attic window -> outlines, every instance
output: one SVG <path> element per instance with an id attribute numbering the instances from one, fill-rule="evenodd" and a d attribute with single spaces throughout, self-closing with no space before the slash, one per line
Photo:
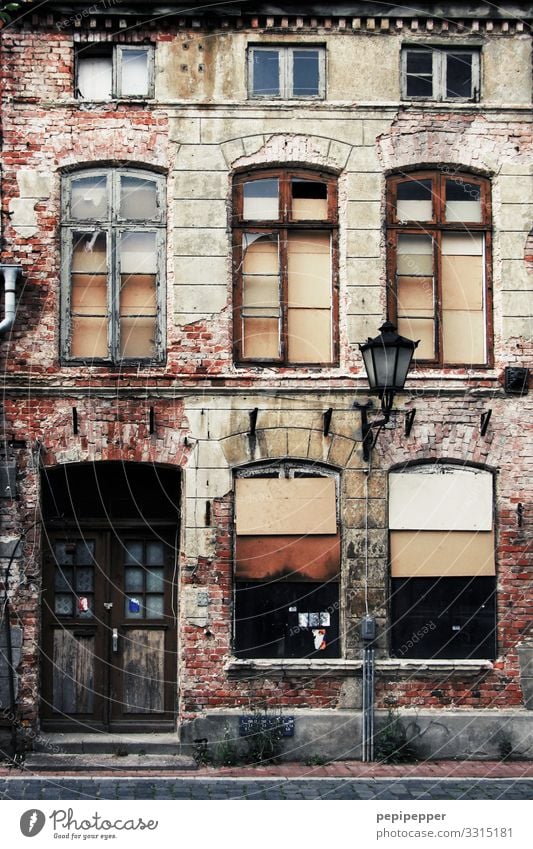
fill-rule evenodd
<path id="1" fill-rule="evenodd" d="M 104 45 L 84 47 L 79 50 L 77 56 L 76 95 L 79 100 L 99 101 L 117 98 L 145 98 L 153 96 L 153 48 L 149 46 Z"/>
<path id="2" fill-rule="evenodd" d="M 269 46 L 251 46 L 249 53 L 249 93 L 251 97 L 290 99 L 319 99 L 325 97 L 325 51 L 324 47 L 308 46 Z"/>
<path id="3" fill-rule="evenodd" d="M 419 47 L 405 47 L 402 52 L 402 86 L 403 98 L 411 100 L 463 101 L 479 101 L 480 79 L 480 50 L 463 47 L 447 49 L 427 46 Z"/>

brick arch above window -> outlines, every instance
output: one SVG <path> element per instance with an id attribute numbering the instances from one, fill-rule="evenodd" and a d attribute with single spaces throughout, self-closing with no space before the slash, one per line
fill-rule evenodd
<path id="1" fill-rule="evenodd" d="M 401 334 L 420 341 L 416 354 L 416 361 L 424 366 L 481 367 L 492 363 L 491 204 L 489 179 L 462 171 L 443 168 L 397 173 L 388 177 L 386 205 L 388 302 L 389 314 L 397 324 Z"/>
<path id="2" fill-rule="evenodd" d="M 235 358 L 238 363 L 290 366 L 319 366 L 336 364 L 338 360 L 338 206 L 336 178 L 328 172 L 287 167 L 241 172 L 234 177 L 233 188 L 234 338 Z"/>

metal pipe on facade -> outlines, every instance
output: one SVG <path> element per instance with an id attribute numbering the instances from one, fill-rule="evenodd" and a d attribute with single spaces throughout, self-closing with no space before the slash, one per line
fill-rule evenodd
<path id="1" fill-rule="evenodd" d="M 15 695 L 15 682 L 14 677 L 16 673 L 14 667 L 10 615 L 11 615 L 8 592 L 10 570 L 16 553 L 24 537 L 23 533 L 19 538 L 11 554 L 5 576 L 3 613 L 5 621 L 6 645 L 8 668 L 9 693 L 11 716 L 11 744 L 14 756 L 16 749 L 16 729 L 14 718 L 16 696 Z M 2 273 L 4 282 L 4 317 L 0 322 L 0 334 L 9 331 L 14 324 L 16 312 L 16 281 L 21 270 L 20 266 L 9 264 L 1 264 L 0 269 Z"/>
<path id="2" fill-rule="evenodd" d="M 4 317 L 0 323 L 0 334 L 10 330 L 14 323 L 16 312 L 16 281 L 21 270 L 20 266 L 8 264 L 0 264 L 0 270 L 3 276 L 4 284 L 5 301 L 4 308 Z"/>

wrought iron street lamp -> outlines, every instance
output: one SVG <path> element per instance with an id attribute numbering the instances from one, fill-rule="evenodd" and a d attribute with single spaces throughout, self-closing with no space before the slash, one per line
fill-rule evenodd
<path id="1" fill-rule="evenodd" d="M 381 327 L 379 335 L 359 346 L 367 374 L 370 390 L 377 393 L 381 400 L 381 410 L 384 417 L 369 423 L 367 414 L 370 404 L 363 405 L 356 402 L 354 407 L 361 411 L 362 440 L 363 444 L 363 460 L 368 461 L 381 429 L 390 419 L 395 392 L 402 391 L 409 370 L 414 352 L 419 343 L 400 336 L 391 322 L 387 320 Z M 372 434 L 377 427 L 377 433 Z"/>

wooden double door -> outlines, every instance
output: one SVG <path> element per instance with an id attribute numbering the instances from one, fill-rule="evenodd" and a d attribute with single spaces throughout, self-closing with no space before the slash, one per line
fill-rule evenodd
<path id="1" fill-rule="evenodd" d="M 111 730 L 117 731 L 166 730 L 174 727 L 177 676 L 175 586 L 176 569 L 175 534 L 155 531 L 147 534 L 145 529 L 103 529 L 48 533 L 43 574 L 42 659 L 42 724 L 49 728 Z"/>

